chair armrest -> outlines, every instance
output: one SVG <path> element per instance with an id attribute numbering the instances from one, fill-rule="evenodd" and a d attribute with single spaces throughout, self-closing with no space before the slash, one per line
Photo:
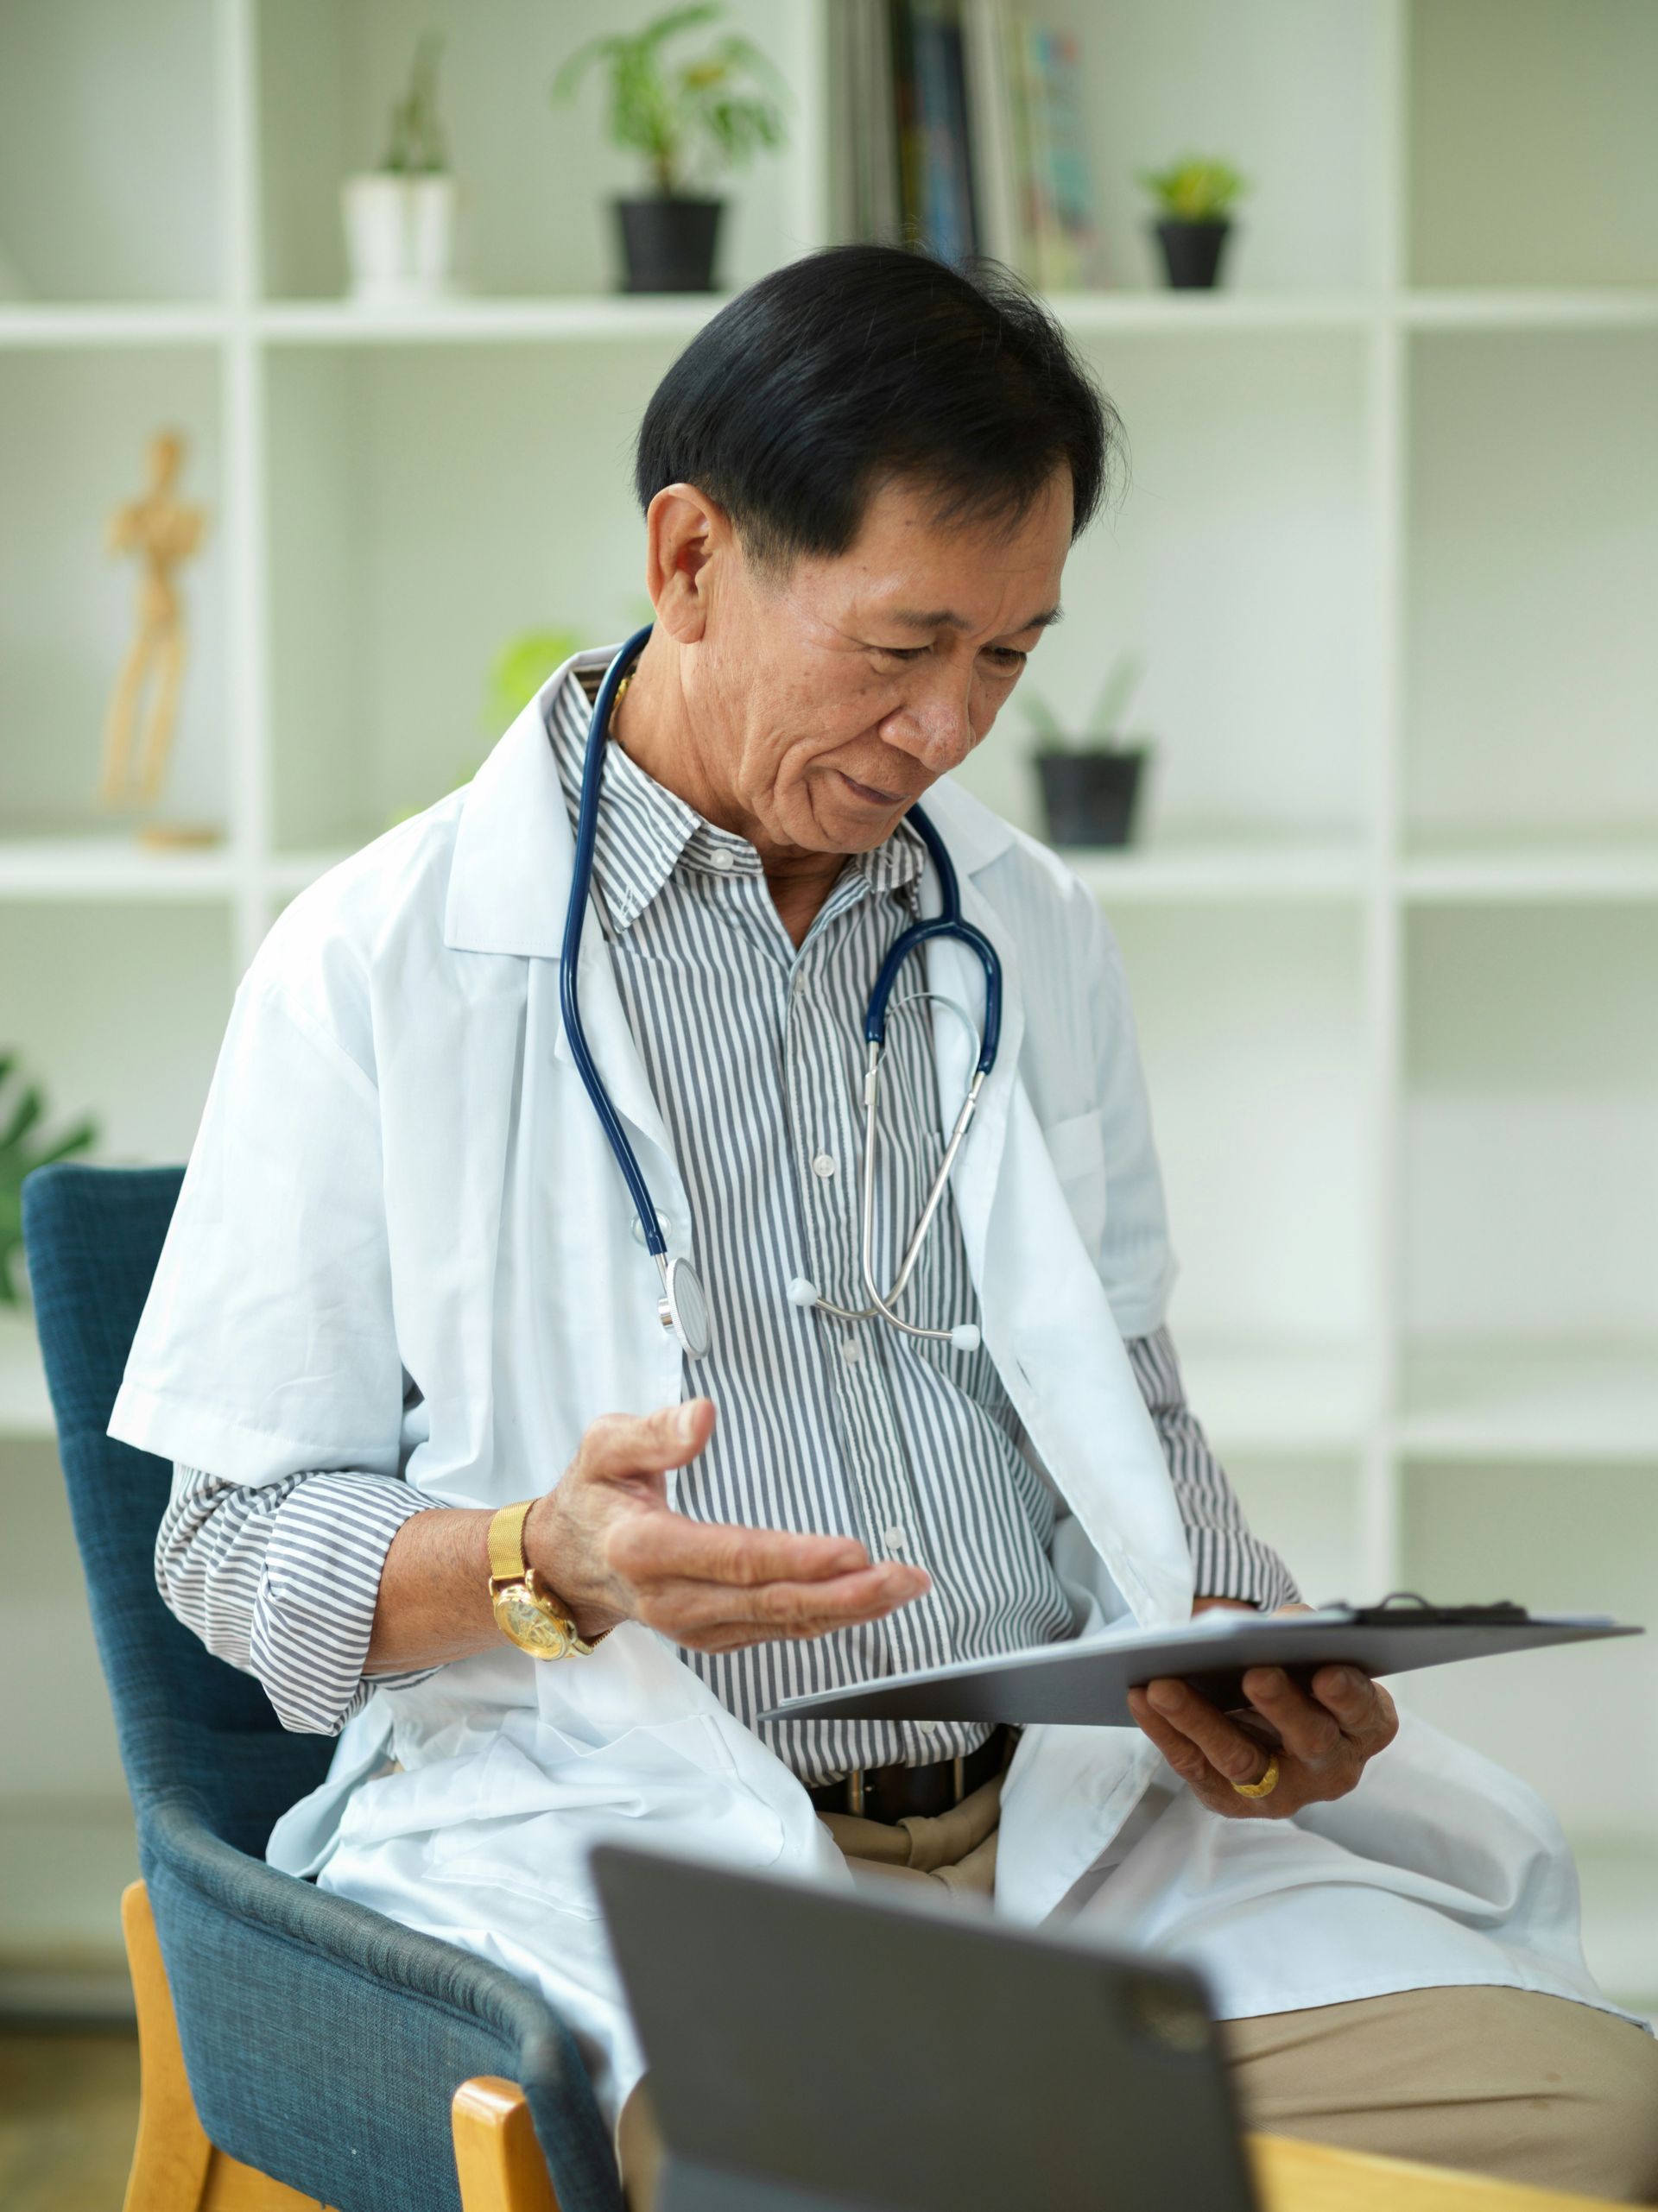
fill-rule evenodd
<path id="1" fill-rule="evenodd" d="M 140 1822 L 140 1857 L 167 1968 L 192 2095 L 206 2134 L 225 2153 L 345 2212 L 405 2212 L 411 2203 L 459 2208 L 449 2105 L 461 2082 L 484 2075 L 521 2083 L 562 2212 L 623 2212 L 613 2147 L 571 2030 L 540 1993 L 496 1965 L 246 1856 L 211 1833 L 193 1796 L 180 1792 L 149 1802 Z"/>

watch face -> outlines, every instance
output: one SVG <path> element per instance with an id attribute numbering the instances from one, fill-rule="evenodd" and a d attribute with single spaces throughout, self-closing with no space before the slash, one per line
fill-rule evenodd
<path id="1" fill-rule="evenodd" d="M 539 1659 L 557 1659 L 567 1655 L 573 1644 L 570 1624 L 543 1611 L 519 1584 L 494 1592 L 492 1602 L 497 1622 L 511 1640 Z"/>

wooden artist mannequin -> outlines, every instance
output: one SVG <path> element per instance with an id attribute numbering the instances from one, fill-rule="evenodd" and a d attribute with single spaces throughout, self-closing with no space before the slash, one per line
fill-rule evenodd
<path id="1" fill-rule="evenodd" d="M 109 521 L 105 544 L 111 555 L 137 554 L 141 563 L 136 634 L 122 665 L 106 717 L 100 796 L 106 804 L 117 805 L 129 794 L 134 727 L 145 685 L 153 678 L 137 768 L 137 799 L 147 805 L 157 798 L 172 736 L 187 649 L 181 603 L 174 572 L 198 550 L 206 523 L 205 509 L 180 502 L 173 494 L 184 458 L 184 439 L 177 432 L 161 432 L 151 439 L 149 448 L 149 487 L 140 498 L 117 509 Z"/>

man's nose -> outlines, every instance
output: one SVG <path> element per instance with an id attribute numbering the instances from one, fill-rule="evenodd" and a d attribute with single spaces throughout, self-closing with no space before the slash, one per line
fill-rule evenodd
<path id="1" fill-rule="evenodd" d="M 970 711 L 971 681 L 952 671 L 942 670 L 921 690 L 913 694 L 883 734 L 935 775 L 951 772 L 966 758 L 975 742 Z"/>

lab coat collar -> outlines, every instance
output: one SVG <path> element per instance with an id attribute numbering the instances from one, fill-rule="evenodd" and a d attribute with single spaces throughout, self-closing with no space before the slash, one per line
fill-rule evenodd
<path id="1" fill-rule="evenodd" d="M 554 672 L 493 748 L 467 788 L 459 818 L 445 912 L 444 942 L 451 950 L 555 959 L 560 957 L 574 853 L 573 837 L 547 725 L 553 702 L 567 674 L 606 667 L 617 648 L 610 646 L 576 654 Z"/>
<path id="2" fill-rule="evenodd" d="M 547 726 L 553 703 L 567 675 L 600 675 L 618 650 L 613 644 L 579 653 L 554 671 L 494 747 L 466 790 L 459 819 L 445 913 L 444 941 L 452 950 L 557 959 L 560 955 L 573 861 L 573 837 Z M 993 863 L 1014 841 L 1007 825 L 944 779 L 932 787 L 923 801 L 961 875 L 972 876 Z"/>

